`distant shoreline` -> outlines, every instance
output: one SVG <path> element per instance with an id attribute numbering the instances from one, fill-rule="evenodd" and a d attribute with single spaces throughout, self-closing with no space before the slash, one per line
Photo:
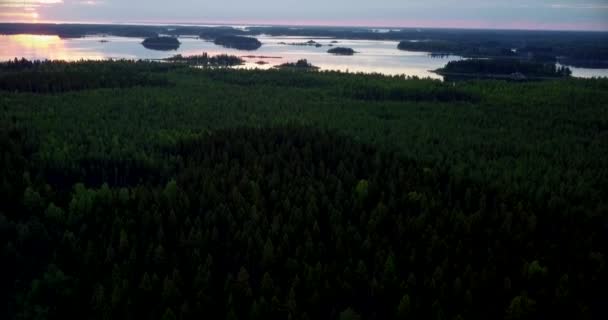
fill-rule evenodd
<path id="1" fill-rule="evenodd" d="M 469 27 L 455 27 L 417 26 L 407 25 L 409 26 L 383 25 L 350 25 L 346 24 L 342 25 L 336 24 L 293 24 L 275 23 L 233 22 L 220 21 L 222 22 L 156 22 L 152 23 L 146 22 L 103 22 L 81 21 L 43 21 L 39 23 L 23 22 L 0 22 L 0 25 L 7 24 L 20 24 L 27 25 L 38 24 L 61 25 L 109 25 L 132 26 L 152 26 L 175 27 L 208 27 L 221 26 L 264 27 L 317 28 L 348 28 L 369 29 L 432 30 L 467 31 L 494 31 L 537 32 L 544 32 L 553 33 L 557 32 L 580 33 L 608 33 L 608 30 L 590 29 L 569 29 L 547 28 L 542 29 L 522 28 L 511 28 Z"/>

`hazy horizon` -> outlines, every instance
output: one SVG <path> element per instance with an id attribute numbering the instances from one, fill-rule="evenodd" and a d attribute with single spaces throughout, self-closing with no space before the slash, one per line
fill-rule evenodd
<path id="1" fill-rule="evenodd" d="M 175 1 L 168 6 L 164 2 L 136 0 L 127 3 L 116 0 L 93 1 L 71 0 L 0 0 L 0 22 L 50 23 L 133 24 L 174 24 L 197 25 L 218 24 L 308 26 L 340 26 L 394 28 L 437 28 L 482 29 L 549 30 L 608 31 L 608 0 L 591 0 L 586 2 L 541 0 L 504 2 L 493 0 L 489 1 L 419 0 L 408 1 L 384 0 L 379 8 L 377 3 L 340 0 L 328 4 L 320 0 L 311 0 L 304 4 L 293 1 L 263 0 L 253 3 L 240 0 L 227 0 L 220 3 L 188 0 Z"/>
<path id="2" fill-rule="evenodd" d="M 608 29 L 603 29 L 547 28 L 540 28 L 509 26 L 496 27 L 488 26 L 456 26 L 408 25 L 381 25 L 359 24 L 350 24 L 323 22 L 305 21 L 294 24 L 285 22 L 269 22 L 265 23 L 261 22 L 245 21 L 203 21 L 199 22 L 179 21 L 130 21 L 126 22 L 120 21 L 68 21 L 46 20 L 32 22 L 24 21 L 0 21 L 0 24 L 9 23 L 32 24 L 54 24 L 97 25 L 131 25 L 135 26 L 139 25 L 144 26 L 212 26 L 255 27 L 304 27 L 353 28 L 390 29 L 420 29 L 459 30 L 490 30 L 523 31 L 588 32 L 593 32 L 608 33 Z"/>

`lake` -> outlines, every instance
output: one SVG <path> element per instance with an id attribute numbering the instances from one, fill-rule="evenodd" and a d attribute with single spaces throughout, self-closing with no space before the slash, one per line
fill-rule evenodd
<path id="1" fill-rule="evenodd" d="M 413 52 L 398 50 L 396 41 L 353 40 L 326 38 L 258 36 L 257 37 L 264 45 L 256 51 L 243 51 L 221 47 L 211 42 L 196 38 L 180 37 L 181 45 L 179 49 L 174 51 L 157 51 L 144 48 L 141 44 L 143 39 L 135 38 L 93 36 L 84 38 L 64 39 L 57 36 L 31 35 L 0 35 L 0 60 L 3 61 L 15 58 L 65 60 L 94 59 L 163 59 L 177 54 L 188 55 L 200 54 L 206 52 L 212 55 L 224 53 L 243 57 L 247 63 L 239 68 L 255 68 L 266 69 L 287 62 L 294 62 L 300 59 L 305 59 L 324 70 L 336 70 L 353 72 L 380 73 L 390 75 L 404 75 L 441 79 L 442 77 L 430 71 L 443 67 L 448 61 L 463 59 L 457 56 L 433 57 L 423 52 Z M 608 69 L 571 68 L 575 77 L 608 77 Z M 326 53 L 333 41 L 338 41 L 332 45 L 352 48 L 358 53 L 353 56 L 337 56 Z M 285 45 L 280 43 L 302 43 L 310 40 L 322 44 L 322 47 Z M 257 64 L 260 60 L 268 63 L 263 65 Z"/>

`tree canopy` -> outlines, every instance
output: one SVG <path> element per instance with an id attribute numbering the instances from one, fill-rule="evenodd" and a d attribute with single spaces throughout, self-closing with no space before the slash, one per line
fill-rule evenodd
<path id="1" fill-rule="evenodd" d="M 606 272 L 608 157 L 608 81 L 562 78 L 540 82 L 471 81 L 454 83 L 422 79 L 328 72 L 300 72 L 191 68 L 180 64 L 140 62 L 17 62 L 0 64 L 0 77 L 21 72 L 26 87 L 0 88 L 0 296 L 6 304 L 0 311 L 0 319 L 46 318 L 231 319 L 472 319 L 605 318 L 603 289 L 608 281 Z M 76 91 L 67 77 L 50 90 L 42 89 L 49 81 L 28 71 L 100 75 L 102 86 L 90 79 Z M 168 85 L 118 81 L 129 74 L 165 79 Z"/>

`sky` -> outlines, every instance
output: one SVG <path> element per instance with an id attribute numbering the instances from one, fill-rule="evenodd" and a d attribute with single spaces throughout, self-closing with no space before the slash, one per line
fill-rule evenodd
<path id="1" fill-rule="evenodd" d="M 302 25 L 390 27 L 528 29 L 569 30 L 589 30 L 608 31 L 608 0 L 424 0 L 173 0 L 169 1 L 155 0 L 0 0 L 0 22 L 66 22 L 167 24 L 171 23 L 192 24 L 207 24 Z"/>

